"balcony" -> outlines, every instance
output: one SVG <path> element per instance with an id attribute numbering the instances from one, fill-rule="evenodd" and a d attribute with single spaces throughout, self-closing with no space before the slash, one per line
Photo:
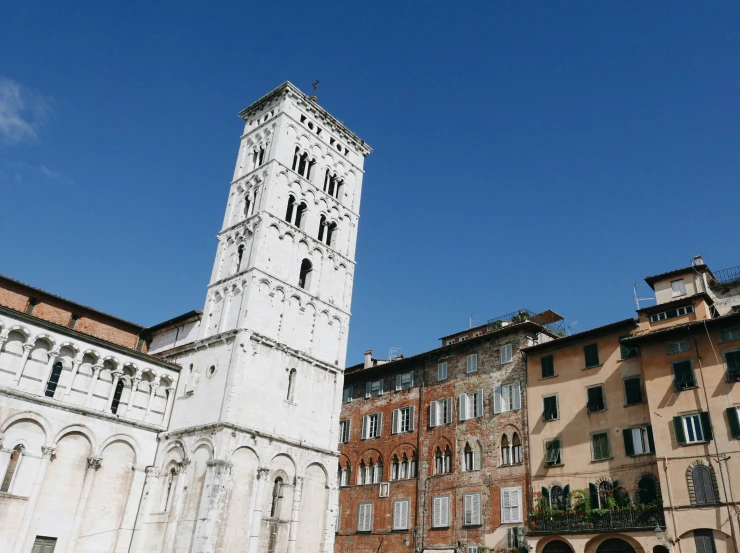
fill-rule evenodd
<path id="1" fill-rule="evenodd" d="M 710 286 L 714 287 L 717 286 L 726 285 L 740 281 L 740 266 L 730 268 L 717 271 L 713 273 L 714 279 L 712 279 L 710 273 Z"/>
<path id="2" fill-rule="evenodd" d="M 628 507 L 620 509 L 606 510 L 596 510 L 589 512 L 553 512 L 549 513 L 541 512 L 530 513 L 528 518 L 529 534 L 544 534 L 555 533 L 559 534 L 576 533 L 594 533 L 617 529 L 622 530 L 653 530 L 656 526 L 665 527 L 664 511 L 662 506 L 653 506 L 649 507 Z"/>

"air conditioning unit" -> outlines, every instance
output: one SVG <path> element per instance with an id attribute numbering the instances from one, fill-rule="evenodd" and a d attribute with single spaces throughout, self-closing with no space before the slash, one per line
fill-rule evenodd
<path id="1" fill-rule="evenodd" d="M 383 498 L 384 497 L 388 497 L 389 495 L 389 490 L 390 484 L 388 483 L 381 483 L 379 489 L 379 497 Z"/>

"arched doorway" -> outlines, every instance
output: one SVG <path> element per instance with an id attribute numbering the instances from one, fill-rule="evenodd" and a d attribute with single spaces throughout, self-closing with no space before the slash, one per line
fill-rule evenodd
<path id="1" fill-rule="evenodd" d="M 599 545 L 595 553 L 635 553 L 635 549 L 627 542 L 618 538 L 612 538 L 606 540 Z"/>
<path id="2" fill-rule="evenodd" d="M 657 545 L 653 547 L 653 553 L 669 553 L 669 551 L 665 546 L 661 545 Z"/>
<path id="3" fill-rule="evenodd" d="M 565 542 L 561 540 L 556 539 L 547 543 L 544 547 L 542 553 L 573 553 L 573 549 Z"/>

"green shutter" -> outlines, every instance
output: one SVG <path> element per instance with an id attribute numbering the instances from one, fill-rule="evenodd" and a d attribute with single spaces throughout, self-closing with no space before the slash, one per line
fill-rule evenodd
<path id="1" fill-rule="evenodd" d="M 647 432 L 650 451 L 650 453 L 655 453 L 655 447 L 653 434 L 652 425 L 647 425 Z"/>
<path id="2" fill-rule="evenodd" d="M 703 434 L 706 441 L 711 441 L 713 438 L 713 434 L 711 424 L 710 416 L 708 411 L 706 412 L 701 412 L 700 417 Z"/>
<path id="3" fill-rule="evenodd" d="M 542 378 L 546 378 L 554 376 L 554 364 L 553 355 L 549 355 L 541 358 L 541 362 Z"/>
<path id="4" fill-rule="evenodd" d="M 571 508 L 569 494 L 570 496 L 570 485 L 566 485 L 563 489 L 563 493 L 565 510 L 567 511 Z"/>
<path id="5" fill-rule="evenodd" d="M 589 483 L 589 490 L 591 509 L 599 509 L 599 504 L 598 489 L 595 484 Z"/>
<path id="6" fill-rule="evenodd" d="M 623 430 L 623 436 L 624 440 L 625 452 L 627 456 L 634 456 L 635 452 L 634 453 L 633 434 L 631 429 L 626 429 L 628 430 Z"/>
<path id="7" fill-rule="evenodd" d="M 677 443 L 680 445 L 684 445 L 687 443 L 682 421 L 683 417 L 679 416 L 673 417 L 673 419 L 676 436 Z"/>
<path id="8" fill-rule="evenodd" d="M 740 418 L 738 415 L 738 411 L 736 407 L 731 407 L 726 410 L 730 429 L 732 437 L 737 439 L 740 438 Z"/>

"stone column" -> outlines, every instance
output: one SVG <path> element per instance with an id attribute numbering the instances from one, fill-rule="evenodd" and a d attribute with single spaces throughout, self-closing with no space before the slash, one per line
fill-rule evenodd
<path id="1" fill-rule="evenodd" d="M 288 553 L 295 553 L 296 549 L 296 543 L 298 535 L 298 527 L 302 490 L 304 481 L 304 477 L 296 477 L 293 495 L 293 503 L 289 531 L 288 545 L 287 549 Z"/>
<path id="2" fill-rule="evenodd" d="M 69 384 L 67 388 L 64 393 L 64 398 L 69 397 L 71 391 L 77 374 L 80 366 L 82 362 L 82 358 L 78 358 L 73 361 L 73 366 Z"/>
<path id="3" fill-rule="evenodd" d="M 14 385 L 17 387 L 19 384 L 23 374 L 29 355 L 34 346 L 33 343 L 28 342 L 23 345 L 23 353 L 15 376 Z"/>
<path id="4" fill-rule="evenodd" d="M 125 416 L 129 410 L 133 404 L 138 387 L 141 380 L 141 372 L 137 371 L 132 381 L 131 391 L 128 403 L 124 406 L 121 412 L 119 408 L 119 416 Z"/>
<path id="5" fill-rule="evenodd" d="M 248 553 L 258 553 L 261 529 L 262 513 L 264 501 L 264 487 L 270 471 L 269 468 L 258 468 L 257 475 L 255 502 L 252 517 L 248 547 Z"/>
<path id="6" fill-rule="evenodd" d="M 21 525 L 18 531 L 13 549 L 13 553 L 23 553 L 29 529 L 33 518 L 47 470 L 52 456 L 55 451 L 55 447 L 42 446 L 42 459 L 38 466 L 31 492 L 26 507 Z"/>
<path id="7" fill-rule="evenodd" d="M 92 367 L 93 373 L 92 381 L 87 397 L 86 401 L 85 406 L 89 406 L 94 392 L 95 387 L 99 377 L 100 372 L 104 365 L 97 364 Z"/>
<path id="8" fill-rule="evenodd" d="M 2 331 L 4 332 L 0 332 L 0 352 L 2 352 L 5 344 L 8 339 L 9 335 L 9 331 Z"/>
<path id="9" fill-rule="evenodd" d="M 324 506 L 325 512 L 325 523 L 323 540 L 322 553 L 330 553 L 333 551 L 335 530 L 334 532 L 336 513 L 335 509 L 338 509 L 338 488 L 333 485 L 327 485 L 327 502 Z"/>
<path id="10" fill-rule="evenodd" d="M 162 549 L 162 553 L 171 553 L 173 550 L 177 527 L 181 516 L 184 503 L 182 496 L 184 487 L 189 475 L 187 468 L 190 463 L 190 459 L 186 458 L 182 463 L 178 472 L 176 484 L 173 494 L 170 500 L 170 514 L 166 526 L 164 542 Z"/>
<path id="11" fill-rule="evenodd" d="M 138 511 L 135 516 L 129 548 L 126 550 L 132 553 L 139 553 L 145 545 L 142 540 L 143 526 L 143 520 L 148 517 L 151 510 L 150 505 L 154 494 L 151 493 L 152 483 L 158 481 L 159 472 L 157 468 L 153 466 L 145 467 L 145 477 Z M 119 540 L 120 538 L 120 530 L 119 532 Z"/>
<path id="12" fill-rule="evenodd" d="M 156 391 L 157 391 L 160 385 L 160 377 L 156 376 L 153 382 L 150 387 L 149 396 L 146 411 L 144 417 L 144 421 L 149 416 L 153 399 L 156 395 Z"/>
<path id="13" fill-rule="evenodd" d="M 176 383 L 171 386 L 167 388 L 167 401 L 165 411 L 163 417 L 162 424 L 166 426 L 168 425 L 169 420 L 173 405 L 176 392 Z"/>
<path id="14" fill-rule="evenodd" d="M 230 462 L 218 459 L 207 460 L 207 466 L 205 478 L 205 483 L 199 506 L 197 523 L 195 533 L 196 544 L 194 549 L 195 553 L 215 553 L 216 545 L 215 534 L 214 530 L 218 522 L 222 520 L 222 501 L 226 486 L 232 466 Z"/>
<path id="15" fill-rule="evenodd" d="M 76 545 L 83 517 L 87 504 L 96 471 L 100 468 L 102 459 L 99 457 L 89 457 L 87 460 L 87 465 L 83 481 L 82 491 L 78 500 L 74 518 L 70 534 L 70 539 L 67 545 L 66 552 L 73 553 Z"/>
<path id="16" fill-rule="evenodd" d="M 49 359 L 46 368 L 45 376 L 42 380 L 40 387 L 40 394 L 45 395 L 47 384 L 51 376 L 52 370 L 60 351 L 59 349 L 53 349 L 49 354 Z"/>
<path id="17" fill-rule="evenodd" d="M 107 403 L 106 411 L 111 413 L 112 404 L 117 386 L 118 383 L 122 374 L 122 370 L 117 370 L 112 373 L 113 377 L 112 386 Z"/>

